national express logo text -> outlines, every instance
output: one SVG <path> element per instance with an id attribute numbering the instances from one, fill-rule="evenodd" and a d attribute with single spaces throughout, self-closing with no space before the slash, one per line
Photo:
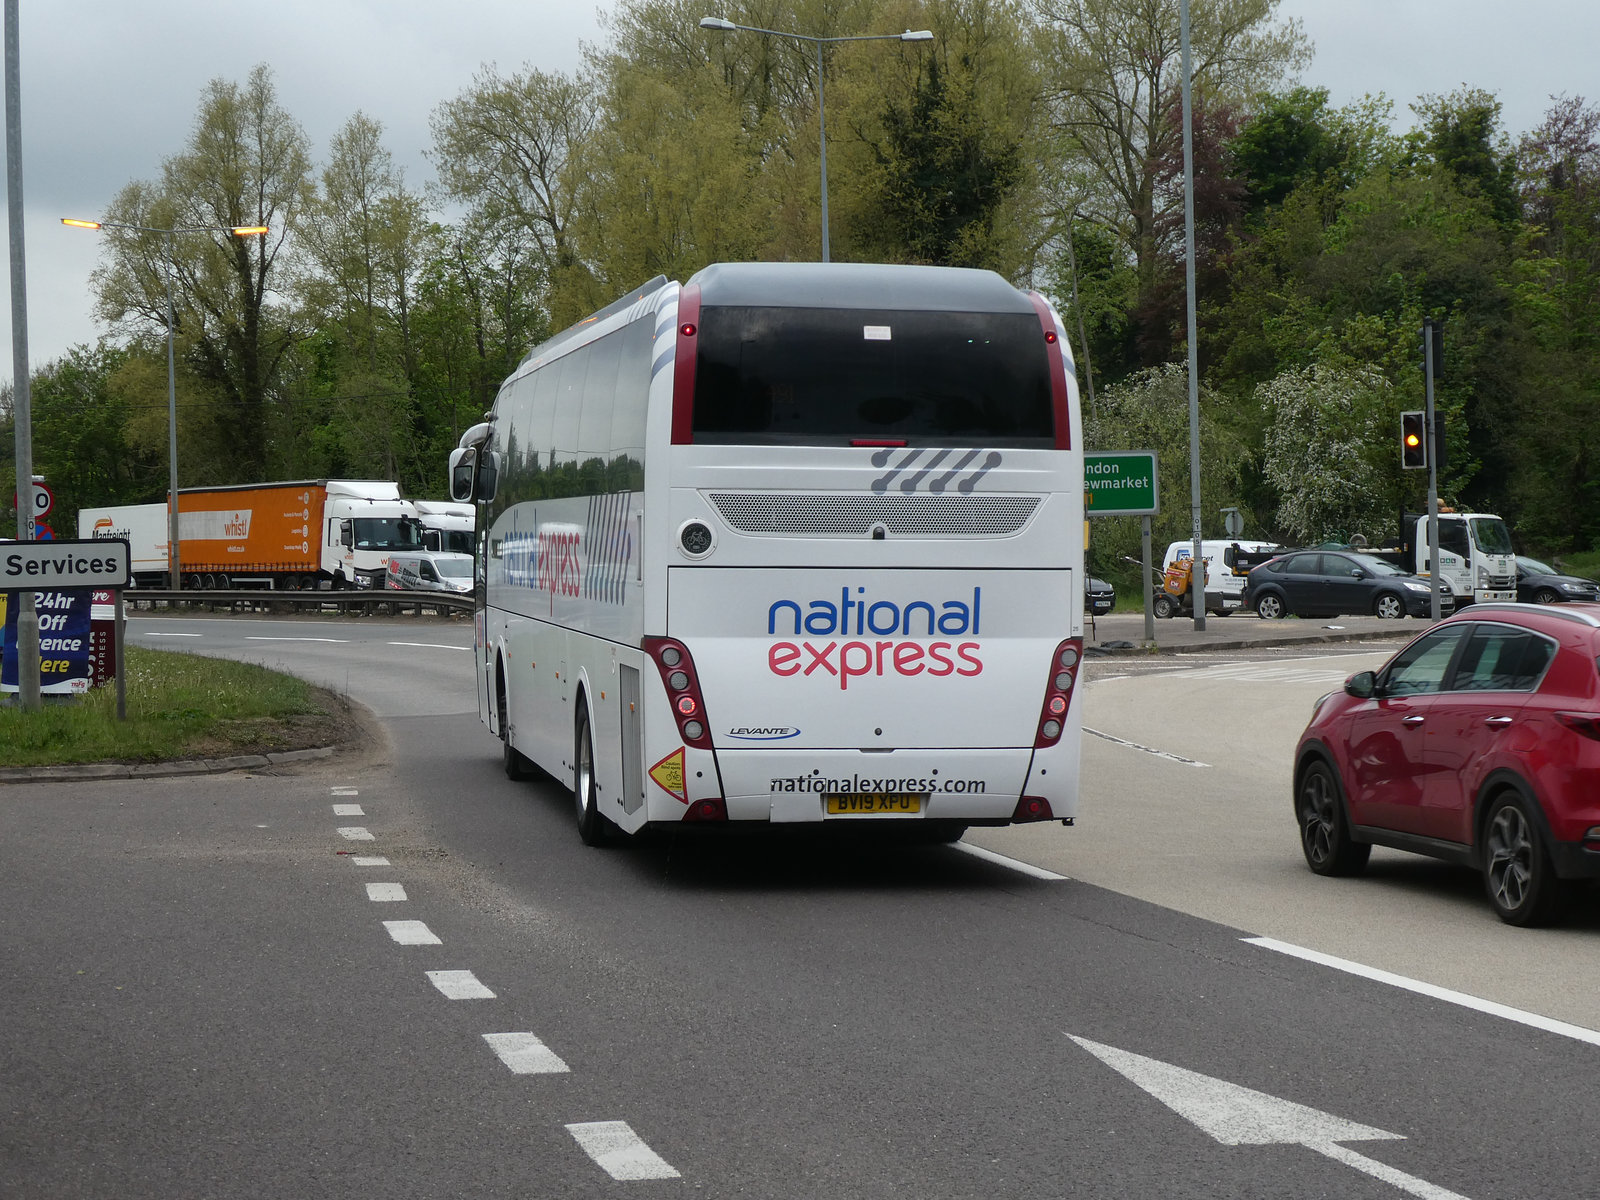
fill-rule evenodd
<path id="1" fill-rule="evenodd" d="M 913 601 L 903 604 L 868 597 L 866 587 L 841 587 L 839 597 L 806 601 L 778 600 L 768 608 L 768 635 L 797 639 L 776 641 L 769 647 L 768 660 L 770 672 L 783 677 L 825 675 L 838 679 L 841 690 L 847 689 L 851 679 L 867 676 L 976 676 L 983 671 L 979 641 L 953 639 L 978 637 L 981 630 L 981 587 L 972 588 L 971 600 Z"/>

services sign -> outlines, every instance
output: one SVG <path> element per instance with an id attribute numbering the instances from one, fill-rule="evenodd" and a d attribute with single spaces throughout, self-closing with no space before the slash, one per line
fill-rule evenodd
<path id="1" fill-rule="evenodd" d="M 56 540 L 41 542 L 9 542 L 0 547 L 0 591 L 101 588 L 127 588 L 131 579 L 131 555 L 127 539 L 98 539 L 94 540 Z"/>
<path id="2" fill-rule="evenodd" d="M 1084 451 L 1085 515 L 1089 517 L 1156 515 L 1159 511 L 1159 493 L 1156 452 L 1147 450 L 1134 451 Z"/>

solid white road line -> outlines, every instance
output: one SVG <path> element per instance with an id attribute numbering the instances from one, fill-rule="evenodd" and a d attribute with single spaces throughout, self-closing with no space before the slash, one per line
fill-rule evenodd
<path id="1" fill-rule="evenodd" d="M 495 997 L 494 993 L 480 982 L 470 970 L 439 970 L 426 972 L 427 977 L 440 992 L 450 999 L 491 999 Z"/>
<path id="2" fill-rule="evenodd" d="M 619 1181 L 678 1178 L 680 1174 L 644 1143 L 625 1121 L 600 1121 L 570 1124 L 565 1126 L 589 1156 L 612 1177 Z"/>
<path id="3" fill-rule="evenodd" d="M 358 804 L 333 804 L 332 809 L 334 816 L 353 817 L 365 816 L 362 806 Z"/>
<path id="4" fill-rule="evenodd" d="M 443 942 L 430 930 L 424 922 L 416 920 L 395 920 L 382 922 L 394 942 L 404 945 L 439 945 Z"/>
<path id="5" fill-rule="evenodd" d="M 545 1046 L 537 1036 L 529 1032 L 508 1032 L 481 1035 L 508 1069 L 517 1074 L 565 1073 L 570 1071 L 568 1065 Z"/>
<path id="6" fill-rule="evenodd" d="M 350 861 L 355 865 L 361 867 L 382 867 L 389 866 L 390 862 L 386 857 L 378 856 L 351 856 Z"/>
<path id="7" fill-rule="evenodd" d="M 1600 1032 L 1396 974 L 1270 938 L 1253 937 L 1242 939 L 1246 943 L 1311 962 L 1545 1031 L 1591 1044 L 1600 1045 Z"/>
<path id="8" fill-rule="evenodd" d="M 340 827 L 336 830 L 340 835 L 348 840 L 357 841 L 375 841 L 374 837 L 366 827 Z"/>
<path id="9" fill-rule="evenodd" d="M 407 897 L 403 885 L 396 883 L 366 883 L 366 889 L 369 900 L 375 902 L 389 902 L 406 901 Z"/>
<path id="10" fill-rule="evenodd" d="M 956 842 L 954 848 L 976 857 L 1039 879 L 1051 881 L 1064 881 L 1069 877 L 1016 860 L 981 847 L 963 842 Z"/>
<path id="11" fill-rule="evenodd" d="M 1083 727 L 1083 733 L 1098 737 L 1119 745 L 1137 750 L 1184 765 L 1196 767 L 1206 767 L 1208 764 L 1120 738 L 1088 727 Z"/>

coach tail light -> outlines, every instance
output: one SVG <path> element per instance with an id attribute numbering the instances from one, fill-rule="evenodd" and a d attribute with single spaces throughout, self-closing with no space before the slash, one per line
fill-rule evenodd
<path id="1" fill-rule="evenodd" d="M 645 650 L 655 663 L 667 693 L 681 738 L 687 745 L 706 750 L 713 749 L 695 669 L 687 648 L 675 639 L 654 637 L 646 637 L 643 644 Z"/>
<path id="2" fill-rule="evenodd" d="M 1054 652 L 1050 675 L 1036 733 L 1034 749 L 1054 746 L 1060 739 L 1081 660 L 1081 639 L 1070 639 L 1060 643 Z M 1047 819 L 1043 818 L 1022 818 L 1017 819 Z"/>

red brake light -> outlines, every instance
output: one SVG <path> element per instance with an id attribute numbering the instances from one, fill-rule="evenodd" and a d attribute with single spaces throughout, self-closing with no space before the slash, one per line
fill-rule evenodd
<path id="1" fill-rule="evenodd" d="M 1076 673 L 1081 664 L 1082 650 L 1082 639 L 1070 639 L 1059 643 L 1054 652 L 1034 744 L 1035 749 L 1056 745 L 1063 731 L 1063 720 L 1070 708 L 1071 696 L 1075 687 Z M 1048 819 L 1018 817 L 1017 819 Z"/>
<path id="2" fill-rule="evenodd" d="M 1014 810 L 1012 821 L 1020 823 L 1053 820 L 1053 812 L 1047 799 L 1040 797 L 1022 796 Z"/>
<path id="3" fill-rule="evenodd" d="M 703 799 L 695 802 L 687 808 L 682 818 L 683 822 L 700 822 L 727 821 L 728 817 L 724 799 L 717 797 Z"/>
<path id="4" fill-rule="evenodd" d="M 701 749 L 712 749 L 712 742 L 704 712 L 704 703 L 699 688 L 697 673 L 687 648 L 674 638 L 646 637 L 642 646 L 657 667 L 678 725 L 680 736 L 686 744 Z"/>
<path id="5" fill-rule="evenodd" d="M 1559 722 L 1578 733 L 1591 739 L 1600 740 L 1600 715 L 1592 714 L 1557 711 L 1552 714 Z"/>

